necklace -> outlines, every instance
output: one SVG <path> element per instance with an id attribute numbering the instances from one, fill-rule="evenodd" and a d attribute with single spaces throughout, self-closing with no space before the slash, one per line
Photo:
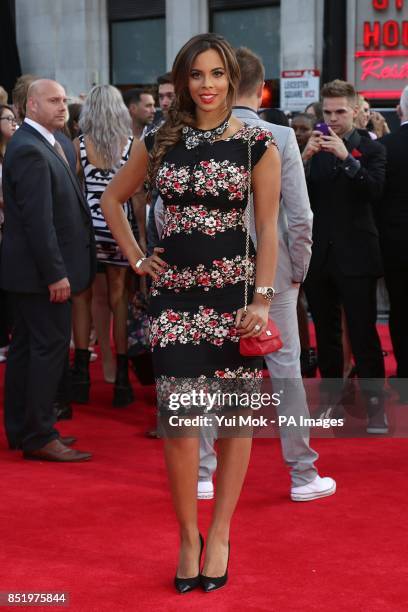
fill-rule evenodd
<path id="1" fill-rule="evenodd" d="M 216 127 L 209 130 L 203 130 L 189 126 L 184 126 L 182 129 L 183 140 L 187 149 L 191 149 L 196 147 L 201 144 L 212 144 L 229 128 L 229 120 L 231 112 L 225 120 Z"/>

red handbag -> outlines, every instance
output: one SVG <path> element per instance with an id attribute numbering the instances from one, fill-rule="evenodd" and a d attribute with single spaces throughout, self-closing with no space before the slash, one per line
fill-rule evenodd
<path id="1" fill-rule="evenodd" d="M 283 343 L 280 337 L 280 333 L 274 321 L 269 318 L 267 328 L 258 337 L 241 338 L 239 345 L 240 354 L 244 356 L 262 356 L 277 351 L 282 348 Z"/>
<path id="2" fill-rule="evenodd" d="M 258 337 L 241 338 L 239 342 L 239 350 L 241 355 L 246 356 L 262 356 L 277 351 L 282 348 L 283 344 L 278 327 L 273 320 L 269 317 L 267 327 Z M 244 303 L 244 310 L 247 311 L 248 297 L 249 269 L 250 214 L 251 168 L 251 145 L 249 138 L 248 143 L 248 181 L 247 196 L 246 219 L 246 226 L 247 230 L 246 237 L 246 246 L 245 261 L 246 269 Z"/>

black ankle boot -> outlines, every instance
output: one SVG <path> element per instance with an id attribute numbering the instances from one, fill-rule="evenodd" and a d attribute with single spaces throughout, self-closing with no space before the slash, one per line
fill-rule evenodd
<path id="1" fill-rule="evenodd" d="M 90 351 L 87 349 L 75 349 L 75 353 L 73 366 L 70 371 L 71 379 L 71 389 L 70 398 L 72 402 L 79 403 L 85 403 L 89 402 L 90 378 L 89 371 Z"/>
<path id="2" fill-rule="evenodd" d="M 124 354 L 116 354 L 117 363 L 116 378 L 114 387 L 113 406 L 118 407 L 123 407 L 131 404 L 134 400 L 134 394 L 129 380 L 128 367 L 128 357 Z"/>

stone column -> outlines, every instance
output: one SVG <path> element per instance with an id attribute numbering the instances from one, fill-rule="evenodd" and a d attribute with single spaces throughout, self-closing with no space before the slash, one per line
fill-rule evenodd
<path id="1" fill-rule="evenodd" d="M 281 70 L 308 69 L 322 69 L 323 34 L 324 0 L 292 0 L 288 1 L 282 0 L 281 5 Z"/>
<path id="2" fill-rule="evenodd" d="M 166 60 L 167 70 L 171 69 L 175 56 L 181 47 L 188 39 L 197 34 L 207 32 L 209 27 L 208 20 L 208 11 L 207 0 L 166 0 Z"/>
<path id="3" fill-rule="evenodd" d="M 69 96 L 75 96 L 88 91 L 93 84 L 109 82 L 109 53 L 107 11 L 106 0 L 34 0 L 16 0 L 16 19 L 17 41 L 23 73 L 29 72 L 43 77 L 57 80 L 64 86 Z"/>

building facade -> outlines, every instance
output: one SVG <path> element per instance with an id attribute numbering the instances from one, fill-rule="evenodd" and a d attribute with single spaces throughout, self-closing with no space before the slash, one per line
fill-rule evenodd
<path id="1" fill-rule="evenodd" d="M 132 86 L 153 84 L 159 75 L 170 69 L 178 49 L 194 34 L 210 31 L 222 34 L 235 46 L 247 45 L 261 56 L 265 65 L 269 93 L 269 105 L 278 107 L 282 72 L 300 74 L 304 71 L 319 71 L 324 81 L 335 77 L 347 78 L 369 94 L 376 91 L 376 100 L 392 104 L 404 85 L 403 78 L 391 79 L 392 74 L 404 75 L 404 54 L 408 56 L 408 0 L 289 0 L 111 0 L 15 0 L 16 30 L 22 70 L 62 82 L 71 96 L 86 92 L 94 84 L 110 82 L 122 89 Z M 388 64 L 398 63 L 401 69 L 390 73 L 382 72 L 384 78 L 374 80 L 367 89 L 361 78 L 360 51 L 394 51 L 395 62 L 387 57 Z M 373 37 L 370 49 L 364 49 L 364 21 L 372 21 Z M 381 91 L 388 93 L 381 98 Z"/>

